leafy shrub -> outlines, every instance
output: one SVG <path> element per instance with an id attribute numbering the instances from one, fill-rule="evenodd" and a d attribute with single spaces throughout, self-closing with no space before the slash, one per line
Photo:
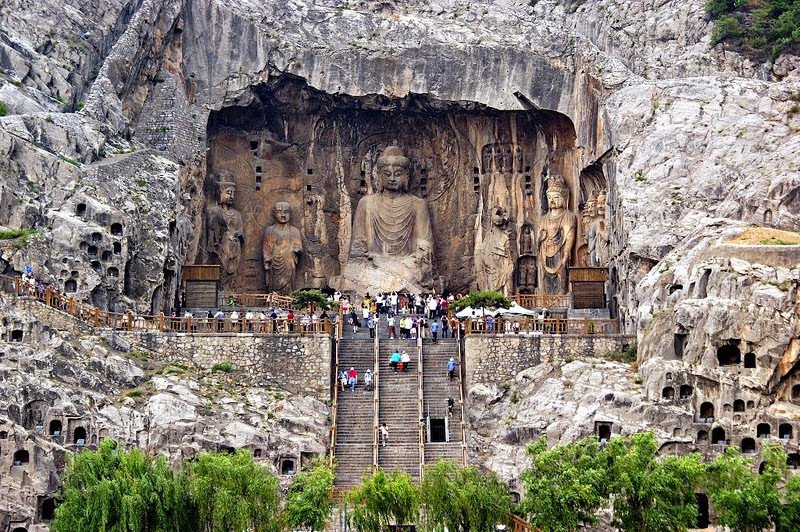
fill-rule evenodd
<path id="1" fill-rule="evenodd" d="M 707 0 L 705 8 L 714 21 L 712 36 L 712 43 L 727 42 L 735 49 L 756 60 L 775 59 L 784 52 L 796 53 L 800 48 L 800 0 Z"/>
<path id="2" fill-rule="evenodd" d="M 211 369 L 212 372 L 223 372 L 228 373 L 232 372 L 233 368 L 231 361 L 224 361 L 213 365 Z"/>

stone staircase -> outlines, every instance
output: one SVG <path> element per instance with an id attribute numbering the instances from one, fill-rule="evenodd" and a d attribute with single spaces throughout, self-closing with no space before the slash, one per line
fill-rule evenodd
<path id="1" fill-rule="evenodd" d="M 354 366 L 359 374 L 359 383 L 354 393 L 348 387 L 343 391 L 339 387 L 336 421 L 337 427 L 334 453 L 337 463 L 335 479 L 335 487 L 337 491 L 347 490 L 359 482 L 364 474 L 372 471 L 373 463 L 374 407 L 374 394 L 365 390 L 363 382 L 363 376 L 368 368 L 373 368 L 374 364 L 373 341 L 365 334 L 352 335 L 352 328 L 350 337 L 346 337 L 340 340 L 339 353 L 339 367 L 345 371 Z"/>
<path id="2" fill-rule="evenodd" d="M 378 458 L 378 465 L 387 472 L 399 469 L 409 474 L 415 482 L 420 480 L 418 387 L 416 342 L 409 340 L 396 340 L 380 339 L 379 423 L 386 423 L 389 433 L 388 445 L 379 447 Z M 395 373 L 388 365 L 388 361 L 395 348 L 408 353 L 412 360 L 409 371 Z"/>
<path id="3" fill-rule="evenodd" d="M 449 380 L 446 368 L 446 364 L 450 357 L 459 358 L 457 340 L 451 339 L 441 339 L 436 342 L 425 340 L 423 344 L 423 412 L 426 417 L 448 420 L 447 430 L 448 442 L 425 442 L 425 463 L 429 464 L 441 460 L 454 460 L 461 464 L 462 456 L 462 435 L 461 431 L 462 415 L 459 390 L 460 384 L 460 366 L 456 377 L 453 381 Z M 448 418 L 447 407 L 447 401 L 450 396 L 455 402 L 452 412 L 452 417 Z"/>

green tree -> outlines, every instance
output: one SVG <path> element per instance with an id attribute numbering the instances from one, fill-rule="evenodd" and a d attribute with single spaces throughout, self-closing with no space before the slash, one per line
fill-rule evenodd
<path id="1" fill-rule="evenodd" d="M 777 520 L 780 509 L 780 499 L 778 485 L 786 469 L 786 454 L 775 444 L 765 444 L 762 448 L 764 463 L 762 474 L 755 472 L 753 459 L 741 455 L 738 447 L 730 446 L 712 462 L 706 465 L 707 491 L 711 502 L 719 516 L 717 520 L 717 525 L 730 527 L 731 532 L 756 532 L 770 527 Z"/>
<path id="2" fill-rule="evenodd" d="M 796 532 L 800 531 L 800 476 L 792 475 L 786 483 L 785 496 L 786 503 L 780 509 L 778 530 L 782 532 Z"/>
<path id="3" fill-rule="evenodd" d="M 421 488 L 428 529 L 437 532 L 447 529 L 452 532 L 461 532 L 494 530 L 496 524 L 510 525 L 512 506 L 508 487 L 494 474 L 482 474 L 474 467 L 461 467 L 452 461 L 440 461 L 426 468 Z"/>
<path id="4" fill-rule="evenodd" d="M 471 293 L 465 297 L 454 302 L 450 307 L 456 312 L 462 310 L 467 307 L 471 307 L 475 309 L 482 308 L 488 308 L 492 309 L 503 308 L 509 308 L 511 305 L 511 300 L 506 297 L 501 293 L 496 291 L 477 291 Z"/>
<path id="5" fill-rule="evenodd" d="M 277 479 L 263 467 L 255 463 L 248 451 L 241 449 L 232 454 L 203 452 L 199 454 L 189 468 L 189 492 L 198 509 L 199 529 L 205 532 L 264 532 L 280 530 L 278 508 L 279 499 Z"/>
<path id="6" fill-rule="evenodd" d="M 168 466 L 164 457 L 152 458 L 138 449 L 127 451 L 118 447 L 114 440 L 108 439 L 102 442 L 96 452 L 86 451 L 68 456 L 68 464 L 62 482 L 60 501 L 50 526 L 54 532 L 109 532 L 174 532 L 194 530 L 191 520 L 192 507 L 186 493 L 183 475 L 174 473 Z"/>
<path id="7" fill-rule="evenodd" d="M 285 521 L 292 528 L 302 527 L 314 531 L 322 531 L 329 520 L 333 504 L 332 492 L 334 483 L 334 470 L 322 459 L 318 459 L 314 464 L 311 470 L 299 472 L 294 478 L 288 492 L 284 509 Z"/>
<path id="8" fill-rule="evenodd" d="M 372 532 L 389 529 L 391 524 L 406 524 L 415 523 L 419 517 L 420 497 L 420 491 L 418 486 L 413 483 L 410 476 L 403 472 L 396 470 L 387 475 L 382 469 L 372 475 L 365 477 L 360 484 L 354 487 L 346 496 L 347 503 L 351 506 L 350 521 L 357 530 L 364 532 Z"/>
<path id="9" fill-rule="evenodd" d="M 299 309 L 312 308 L 318 307 L 327 308 L 331 305 L 326 296 L 319 289 L 303 289 L 292 292 L 292 306 Z"/>
<path id="10" fill-rule="evenodd" d="M 625 438 L 613 438 L 606 447 L 610 460 L 610 488 L 613 495 L 614 525 L 624 531 L 641 532 L 656 530 L 685 530 L 695 526 L 698 511 L 696 502 L 695 489 L 703 473 L 703 465 L 698 454 L 683 456 L 667 456 L 660 460 L 656 459 L 658 448 L 653 432 L 644 432 Z"/>
<path id="11" fill-rule="evenodd" d="M 520 510 L 532 516 L 531 524 L 545 531 L 571 531 L 596 522 L 595 512 L 609 501 L 608 478 L 610 464 L 607 453 L 602 450 L 594 437 L 548 448 L 545 436 L 527 448 L 533 465 L 521 477 L 527 493 L 520 505 Z"/>

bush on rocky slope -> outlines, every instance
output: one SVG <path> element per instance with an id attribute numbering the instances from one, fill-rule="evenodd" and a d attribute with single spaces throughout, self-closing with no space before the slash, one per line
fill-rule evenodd
<path id="1" fill-rule="evenodd" d="M 706 4 L 707 11 L 715 21 L 712 36 L 712 43 L 728 42 L 749 56 L 761 60 L 769 56 L 773 61 L 784 52 L 796 53 L 800 48 L 800 0 L 708 0 Z"/>

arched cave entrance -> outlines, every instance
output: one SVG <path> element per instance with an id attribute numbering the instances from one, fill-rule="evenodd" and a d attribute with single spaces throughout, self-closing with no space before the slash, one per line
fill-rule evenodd
<path id="1" fill-rule="evenodd" d="M 795 470 L 800 469 L 800 453 L 789 453 L 787 456 L 787 465 L 790 469 Z"/>
<path id="2" fill-rule="evenodd" d="M 47 521 L 54 519 L 55 516 L 56 502 L 55 498 L 49 497 L 51 498 L 44 498 L 41 502 L 39 508 L 39 515 L 40 519 Z"/>
<path id="3" fill-rule="evenodd" d="M 81 426 L 79 426 L 74 429 L 73 436 L 73 443 L 79 445 L 85 445 L 87 437 L 87 432 L 85 428 Z"/>
<path id="4" fill-rule="evenodd" d="M 700 423 L 709 423 L 713 422 L 714 418 L 714 407 L 712 403 L 708 402 L 702 402 L 700 409 Z"/>
<path id="5" fill-rule="evenodd" d="M 791 424 L 787 423 L 781 423 L 779 426 L 778 437 L 783 440 L 788 440 L 792 439 L 793 435 L 793 428 Z"/>
<path id="6" fill-rule="evenodd" d="M 741 353 L 739 347 L 733 344 L 726 344 L 717 348 L 717 357 L 719 366 L 724 366 L 739 365 L 741 362 Z"/>
<path id="7" fill-rule="evenodd" d="M 709 527 L 710 523 L 709 500 L 706 494 L 700 493 L 695 493 L 698 510 L 696 528 L 701 529 Z"/>
<path id="8" fill-rule="evenodd" d="M 708 441 L 708 431 L 702 429 L 697 432 L 696 441 L 698 443 L 707 443 Z"/>
<path id="9" fill-rule="evenodd" d="M 726 435 L 725 430 L 721 427 L 717 427 L 712 430 L 712 444 L 726 444 Z"/>
<path id="10" fill-rule="evenodd" d="M 669 401 L 673 401 L 675 397 L 675 389 L 671 386 L 669 386 L 662 389 L 662 399 Z"/>
<path id="11" fill-rule="evenodd" d="M 28 463 L 30 459 L 29 451 L 22 449 L 16 451 L 13 456 L 13 465 L 20 465 Z"/>
<path id="12" fill-rule="evenodd" d="M 740 444 L 741 452 L 744 453 L 756 453 L 756 444 L 755 439 L 748 437 L 742 439 Z"/>
<path id="13" fill-rule="evenodd" d="M 48 432 L 50 436 L 60 436 L 63 429 L 62 423 L 59 419 L 50 420 Z"/>
<path id="14" fill-rule="evenodd" d="M 769 423 L 759 423 L 757 426 L 757 438 L 769 438 L 771 434 L 771 427 Z"/>
<path id="15" fill-rule="evenodd" d="M 744 355 L 744 367 L 747 369 L 753 369 L 757 367 L 756 358 L 755 353 L 749 352 Z"/>
<path id="16" fill-rule="evenodd" d="M 691 397 L 693 393 L 693 389 L 692 385 L 684 384 L 680 386 L 680 399 L 687 399 Z"/>
<path id="17" fill-rule="evenodd" d="M 744 412 L 745 410 L 745 404 L 744 400 L 738 399 L 734 401 L 733 406 L 733 412 Z"/>

